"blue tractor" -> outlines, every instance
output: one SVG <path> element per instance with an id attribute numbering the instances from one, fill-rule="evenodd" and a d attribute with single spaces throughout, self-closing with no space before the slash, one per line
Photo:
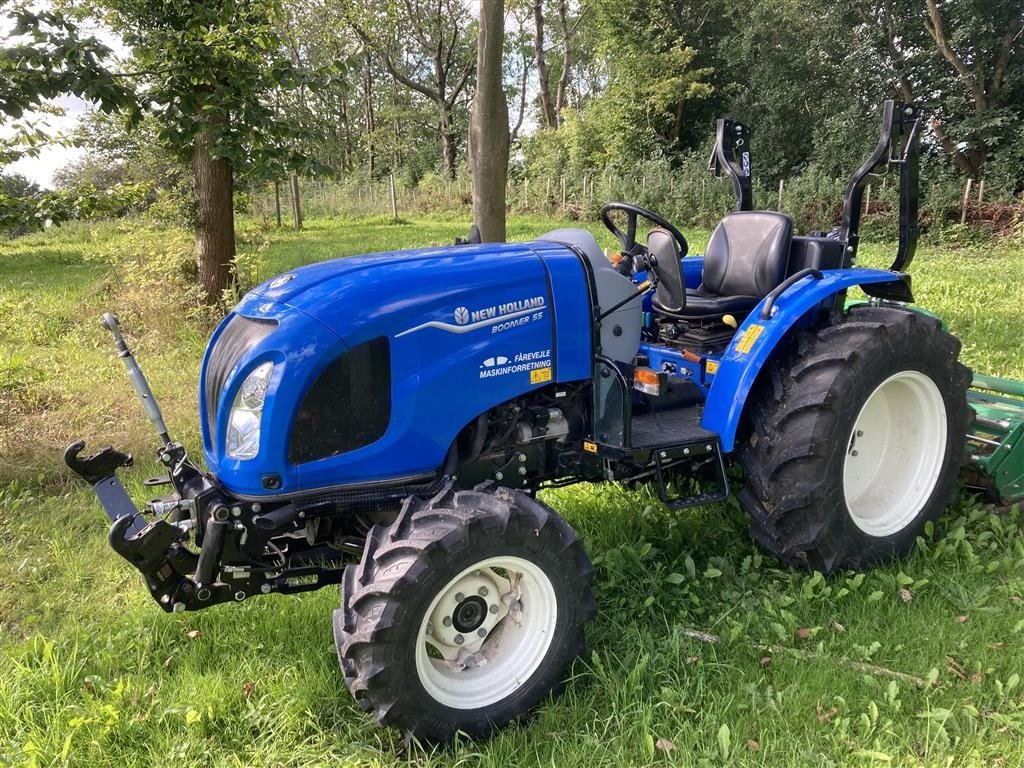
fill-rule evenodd
<path id="1" fill-rule="evenodd" d="M 613 264 L 586 230 L 559 229 L 528 243 L 468 244 L 348 258 L 315 264 L 276 277 L 247 294 L 213 334 L 201 369 L 200 402 L 205 471 L 169 436 L 156 403 L 113 318 L 104 317 L 160 440 L 159 457 L 170 493 L 138 510 L 115 475 L 132 458 L 109 447 L 87 457 L 78 441 L 65 452 L 68 465 L 93 485 L 112 523 L 110 545 L 143 574 L 151 594 L 166 612 L 194 610 L 267 593 L 294 593 L 342 583 L 334 630 L 342 673 L 355 700 L 379 722 L 427 740 L 444 741 L 458 731 L 481 736 L 524 714 L 561 686 L 567 665 L 584 650 L 584 625 L 595 614 L 591 565 L 572 528 L 536 495 L 538 490 L 585 481 L 651 485 L 670 509 L 713 502 L 729 494 L 728 463 L 739 463 L 745 481 L 738 495 L 758 544 L 787 563 L 823 571 L 865 567 L 905 552 L 950 499 L 965 450 L 970 372 L 956 361 L 960 345 L 932 316 L 913 309 L 908 267 L 917 241 L 917 159 L 921 117 L 913 106 L 886 103 L 877 148 L 849 182 L 840 228 L 829 234 L 796 235 L 785 213 L 752 210 L 748 135 L 742 124 L 720 120 L 712 164 L 735 184 L 737 208 L 719 222 L 702 257 L 688 254 L 687 240 L 668 220 L 632 204 L 608 203 L 602 217 L 621 245 Z M 890 270 L 855 268 L 862 192 L 869 174 L 892 166 L 901 176 L 899 250 Z M 869 300 L 848 303 L 847 290 L 860 286 Z M 641 218 L 655 225 L 640 242 Z"/>

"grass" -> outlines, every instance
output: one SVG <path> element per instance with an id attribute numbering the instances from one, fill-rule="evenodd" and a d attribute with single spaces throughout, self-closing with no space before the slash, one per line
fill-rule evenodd
<path id="1" fill-rule="evenodd" d="M 212 318 L 199 313 L 180 320 L 179 299 L 142 269 L 181 245 L 179 235 L 122 223 L 50 232 L 0 244 L 0 765 L 349 766 L 893 765 L 1024 766 L 1024 653 L 1024 534 L 1018 509 L 1002 515 L 970 498 L 960 498 L 908 559 L 868 573 L 823 577 L 780 567 L 754 547 L 735 502 L 672 514 L 646 494 L 607 486 L 579 486 L 545 496 L 578 529 L 596 565 L 599 614 L 587 633 L 592 654 L 575 665 L 564 696 L 545 705 L 530 724 L 503 730 L 493 741 L 401 754 L 399 735 L 374 728 L 352 703 L 338 672 L 329 628 L 336 590 L 291 597 L 274 596 L 188 615 L 166 615 L 152 604 L 135 572 L 106 548 L 104 519 L 90 491 L 61 469 L 60 450 L 75 437 L 114 442 L 139 456 L 128 487 L 137 500 L 147 497 L 139 479 L 155 473 L 148 428 L 97 320 L 108 303 L 118 308 L 175 433 L 196 452 L 195 390 L 199 361 Z M 919 302 L 940 314 L 963 340 L 965 362 L 991 374 L 1024 378 L 1024 344 L 1019 310 L 1022 251 L 1007 242 L 973 250 L 922 249 L 913 270 Z M 313 220 L 302 233 L 245 231 L 242 253 L 255 278 L 331 256 L 450 241 L 465 230 L 465 220 L 427 217 L 393 225 L 383 220 Z M 527 237 L 559 224 L 541 217 L 513 220 L 511 237 Z M 883 263 L 890 246 L 864 247 L 867 263 Z M 697 252 L 708 234 L 687 231 Z"/>

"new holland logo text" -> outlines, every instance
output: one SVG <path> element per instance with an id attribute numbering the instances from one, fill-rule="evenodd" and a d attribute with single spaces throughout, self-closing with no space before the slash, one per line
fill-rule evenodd
<path id="1" fill-rule="evenodd" d="M 401 332 L 395 336 L 400 337 L 427 328 L 435 328 L 454 333 L 464 333 L 491 325 L 493 334 L 526 324 L 543 318 L 546 301 L 545 296 L 537 296 L 498 304 L 491 306 L 472 310 L 464 306 L 455 307 L 452 313 L 453 323 L 435 320 L 427 322 Z"/>

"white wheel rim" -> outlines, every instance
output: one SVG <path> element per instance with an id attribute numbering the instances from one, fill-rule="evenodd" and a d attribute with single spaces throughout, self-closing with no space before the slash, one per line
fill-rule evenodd
<path id="1" fill-rule="evenodd" d="M 425 614 L 416 639 L 415 661 L 418 678 L 425 691 L 440 704 L 456 709 L 474 709 L 488 706 L 505 699 L 532 677 L 545 657 L 552 642 L 558 617 L 555 590 L 548 576 L 536 565 L 522 558 L 505 556 L 486 559 L 464 570 L 437 593 Z M 480 625 L 469 631 L 459 631 L 459 625 L 473 628 L 481 601 L 487 605 Z"/>
<path id="2" fill-rule="evenodd" d="M 915 519 L 933 492 L 940 474 L 946 449 L 947 421 L 945 405 L 939 389 L 931 379 L 921 372 L 908 370 L 896 374 L 883 381 L 866 400 L 848 437 L 843 476 L 845 502 L 852 519 L 861 530 L 875 537 L 889 536 L 902 530 Z"/>

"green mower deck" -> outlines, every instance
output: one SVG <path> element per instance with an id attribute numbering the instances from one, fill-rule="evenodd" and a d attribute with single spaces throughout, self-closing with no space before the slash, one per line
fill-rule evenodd
<path id="1" fill-rule="evenodd" d="M 1008 506 L 1024 499 L 1024 398 L 1024 383 L 975 373 L 967 399 L 977 415 L 966 440 L 971 454 L 963 472 L 969 486 L 985 490 L 989 497 L 999 505 Z"/>

